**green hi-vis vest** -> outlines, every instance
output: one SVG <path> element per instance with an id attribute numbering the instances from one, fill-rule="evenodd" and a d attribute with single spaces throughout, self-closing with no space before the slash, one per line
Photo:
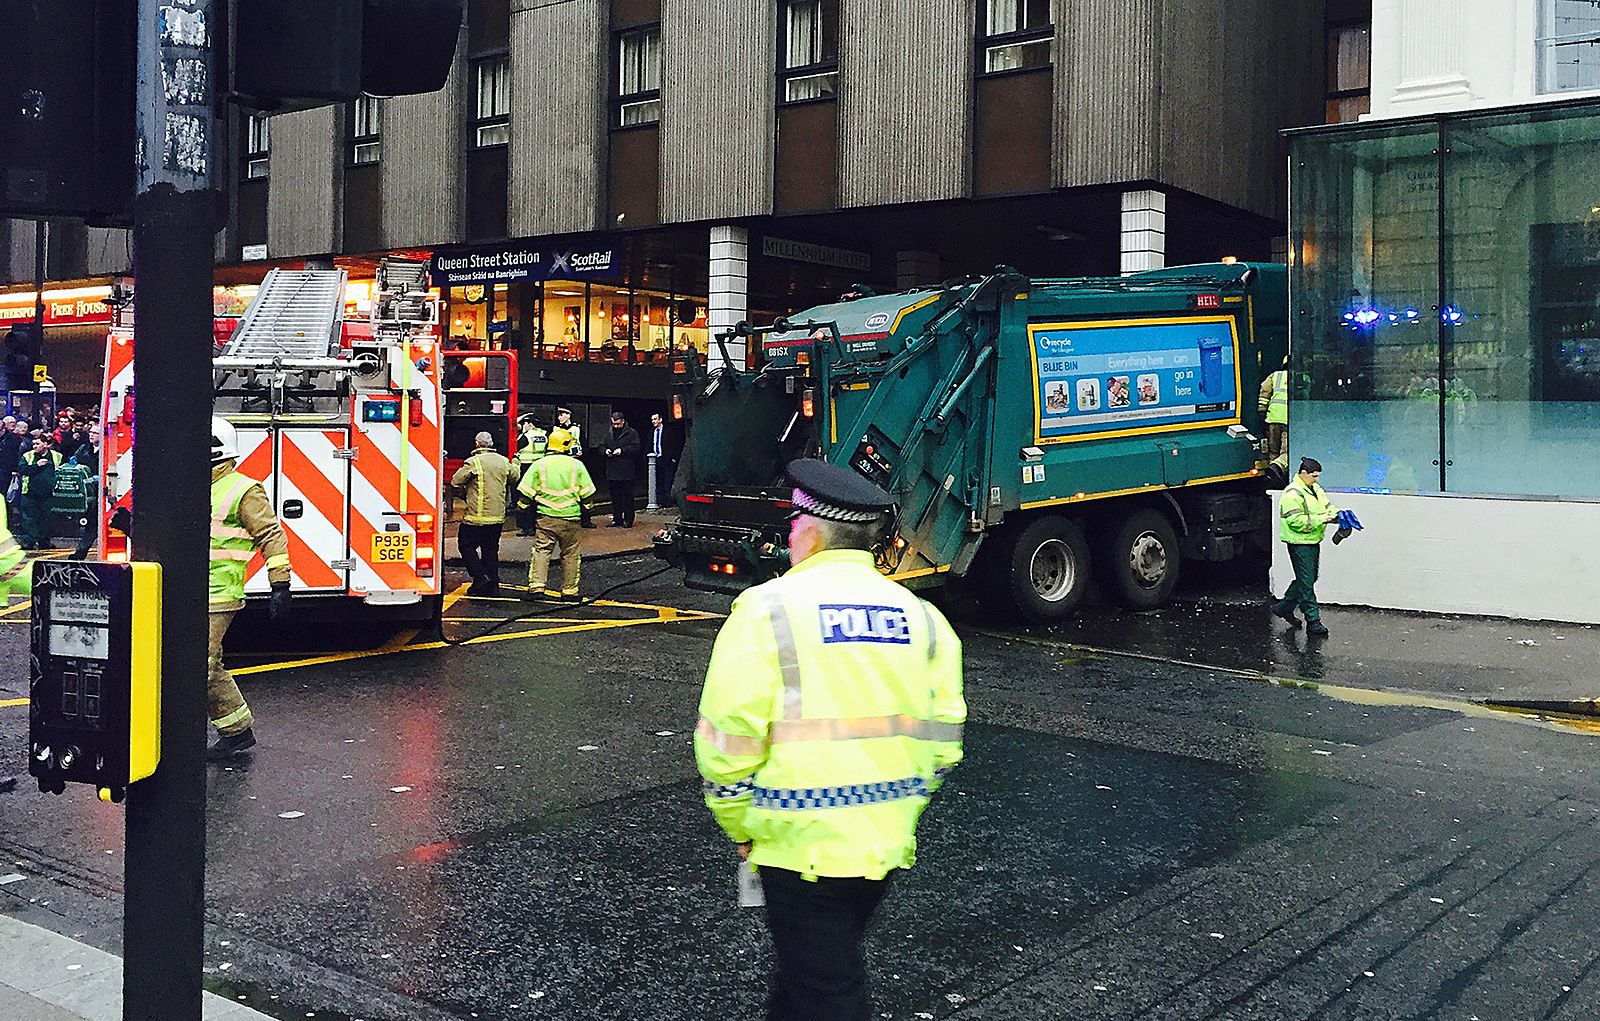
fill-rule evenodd
<path id="1" fill-rule="evenodd" d="M 29 450 L 22 458 L 23 463 L 31 467 L 39 462 L 39 458 L 36 452 Z M 50 450 L 49 454 L 55 468 L 60 468 L 64 462 L 62 457 L 58 451 Z M 22 478 L 20 493 L 25 494 L 30 493 L 32 478 L 25 474 Z"/>
<path id="2" fill-rule="evenodd" d="M 532 464 L 521 480 L 517 491 L 527 499 L 536 501 L 540 516 L 575 519 L 581 516 L 581 502 L 596 493 L 595 484 L 583 463 L 575 458 L 565 454 L 548 454 Z"/>
<path id="3" fill-rule="evenodd" d="M 250 487 L 257 484 L 256 480 L 235 472 L 230 472 L 213 481 L 211 488 L 209 599 L 211 605 L 239 603 L 243 601 L 248 564 L 255 553 L 255 542 L 250 532 L 243 526 L 239 513 L 240 504 Z"/>
<path id="4" fill-rule="evenodd" d="M 1279 537 L 1282 542 L 1293 544 L 1320 544 L 1324 538 L 1327 526 L 1326 516 L 1335 513 L 1336 509 L 1319 485 L 1306 486 L 1297 474 L 1286 487 L 1280 499 L 1280 522 Z"/>
<path id="5" fill-rule="evenodd" d="M 753 843 L 750 862 L 813 876 L 878 878 L 915 863 L 916 824 L 931 795 L 961 758 L 964 718 L 961 643 L 944 618 L 910 591 L 878 573 L 870 552 L 826 549 L 807 558 L 780 578 L 740 594 L 715 644 L 701 699 L 694 745 L 708 806 L 732 841 Z"/>
<path id="6" fill-rule="evenodd" d="M 1270 424 L 1287 424 L 1289 400 L 1288 387 L 1288 370 L 1278 370 L 1272 374 L 1272 388 L 1265 421 Z"/>
<path id="7" fill-rule="evenodd" d="M 24 550 L 9 531 L 4 500 L 0 500 L 0 597 L 9 592 L 25 595 L 31 593 L 31 566 Z"/>

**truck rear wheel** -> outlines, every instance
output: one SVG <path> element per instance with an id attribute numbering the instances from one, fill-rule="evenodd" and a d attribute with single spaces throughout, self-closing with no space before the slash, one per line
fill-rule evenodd
<path id="1" fill-rule="evenodd" d="M 1034 622 L 1049 623 L 1065 619 L 1078 607 L 1088 587 L 1091 564 L 1088 544 L 1079 525 L 1063 517 L 1047 516 L 1031 522 L 1017 535 L 1003 561 L 995 566 L 1003 569 L 996 581 L 1009 600 L 1023 616 Z"/>
<path id="2" fill-rule="evenodd" d="M 1124 607 L 1136 610 L 1153 609 L 1166 603 L 1176 585 L 1180 571 L 1181 557 L 1177 533 L 1169 518 L 1156 510 L 1147 508 L 1136 511 L 1110 528 L 1107 533 L 1108 540 L 1099 561 L 1103 582 L 1111 598 Z"/>

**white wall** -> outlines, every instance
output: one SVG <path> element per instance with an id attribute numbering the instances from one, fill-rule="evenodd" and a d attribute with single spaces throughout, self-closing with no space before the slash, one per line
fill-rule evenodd
<path id="1" fill-rule="evenodd" d="M 1592 538 L 1600 532 L 1600 503 L 1544 502 L 1440 496 L 1401 496 L 1329 491 L 1335 506 L 1354 511 L 1365 527 L 1338 546 L 1324 542 L 1317 593 L 1320 603 L 1600 624 L 1600 545 Z M 1274 593 L 1281 595 L 1293 576 L 1283 543 L 1276 543 L 1270 578 Z M 1281 494 L 1273 493 L 1274 508 Z"/>
<path id="2" fill-rule="evenodd" d="M 1374 0 L 1372 18 L 1371 86 L 1373 118 L 1396 117 L 1478 107 L 1489 107 L 1575 96 L 1595 96 L 1600 92 L 1536 93 L 1537 52 L 1535 43 L 1542 0 Z"/>

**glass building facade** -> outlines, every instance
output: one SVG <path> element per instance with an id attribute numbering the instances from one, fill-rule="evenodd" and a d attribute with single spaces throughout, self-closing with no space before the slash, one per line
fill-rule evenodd
<path id="1" fill-rule="evenodd" d="M 1417 120 L 1370 122 L 1298 132 L 1291 137 L 1292 454 L 1320 459 L 1328 486 L 1396 493 L 1600 500 L 1600 273 L 1600 104 L 1592 101 L 1439 115 Z"/>

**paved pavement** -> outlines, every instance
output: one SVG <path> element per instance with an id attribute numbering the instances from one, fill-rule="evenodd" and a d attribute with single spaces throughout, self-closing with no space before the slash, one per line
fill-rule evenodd
<path id="1" fill-rule="evenodd" d="M 1304 641 L 1291 653 L 1239 580 L 1197 578 L 1173 609 L 1127 619 L 1092 606 L 1079 621 L 1055 628 L 1018 628 L 951 600 L 964 641 L 972 719 L 964 762 L 924 818 L 918 868 L 900 878 L 868 944 L 879 1013 L 885 1018 L 1031 1019 L 1592 1018 L 1600 1014 L 1600 959 L 1584 894 L 1600 870 L 1600 788 L 1591 736 L 1575 726 L 1481 711 L 1445 679 L 1486 662 L 1508 690 L 1545 690 L 1579 634 L 1521 647 L 1495 622 L 1332 615 L 1314 691 Z M 457 578 L 444 620 L 455 649 L 411 636 L 369 636 L 368 648 L 236 651 L 232 657 L 262 726 L 257 755 L 209 777 L 207 988 L 275 1018 L 453 1021 L 534 1017 L 691 1019 L 756 1015 L 769 958 L 759 917 L 732 908 L 732 855 L 701 806 L 688 741 L 701 674 L 727 599 L 690 592 L 663 574 L 580 608 L 463 597 Z M 0 797 L 0 863 L 24 878 L 0 886 L 0 916 L 11 914 L 115 954 L 120 939 L 121 813 L 79 790 L 57 799 L 22 790 Z M 12 664 L 23 628 L 0 625 L 0 773 L 19 770 L 25 714 Z M 658 566 L 646 555 L 621 555 L 585 568 L 588 592 L 649 575 Z M 1492 640 L 1508 645 L 1503 661 L 1488 660 Z M 1516 656 L 1551 665 L 1523 672 Z"/>

